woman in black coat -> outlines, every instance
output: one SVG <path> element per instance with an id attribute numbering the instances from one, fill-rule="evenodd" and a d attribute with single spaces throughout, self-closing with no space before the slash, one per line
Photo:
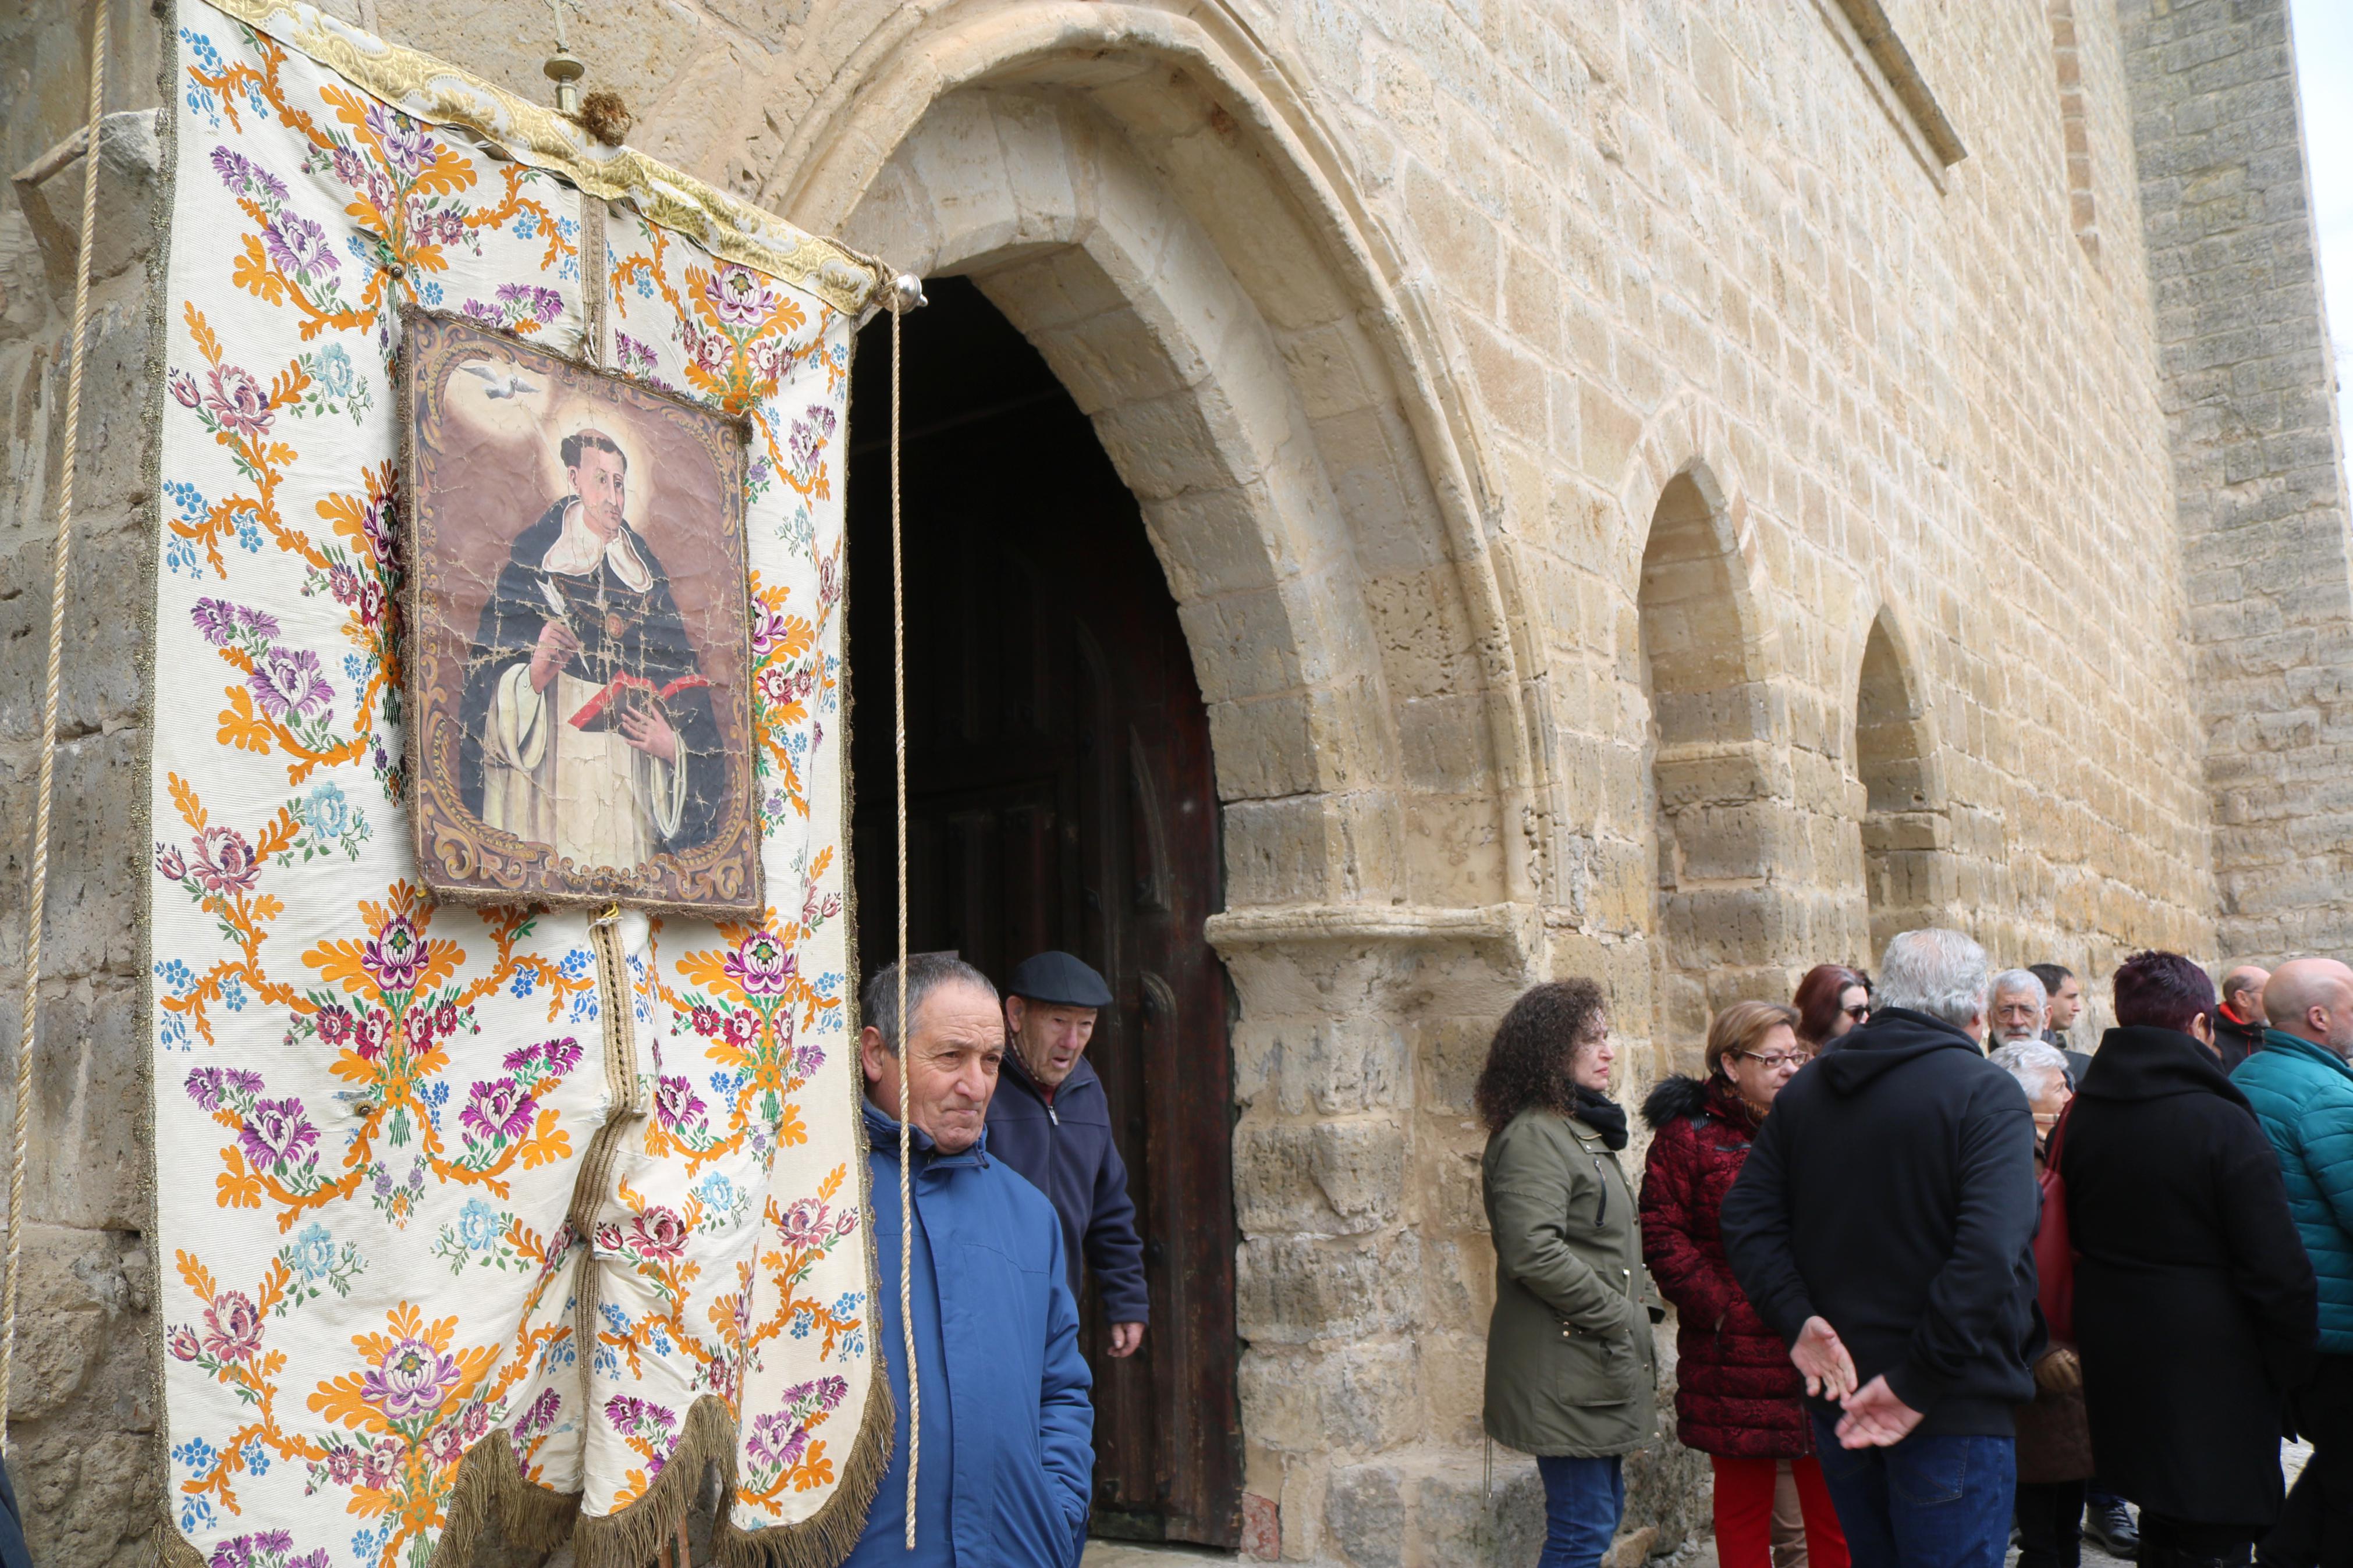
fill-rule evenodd
<path id="1" fill-rule="evenodd" d="M 2106 1033 L 2073 1106 L 2061 1157 L 2075 1262 L 2074 1314 L 2094 1444 L 2102 1478 L 2141 1506 L 2143 1568 L 2201 1568 L 2248 1562 L 2252 1545 L 2275 1517 L 2284 1496 L 2279 1458 L 2285 1391 L 2302 1379 L 2316 1339 L 2316 1288 L 2267 1137 L 2211 1048 L 2213 988 L 2201 969 L 2176 953 L 2144 952 L 2130 957 L 2115 977 L 2116 1026 Z"/>

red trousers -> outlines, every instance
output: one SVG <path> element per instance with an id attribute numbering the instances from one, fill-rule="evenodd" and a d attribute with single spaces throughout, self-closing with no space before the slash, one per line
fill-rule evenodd
<path id="1" fill-rule="evenodd" d="M 1714 1470 L 1714 1518 L 1721 1568 L 1771 1568 L 1771 1527 L 1778 1464 L 1777 1459 L 1711 1456 Z M 1799 1490 L 1810 1568 L 1850 1568 L 1847 1545 L 1817 1459 L 1810 1457 L 1788 1460 Z"/>

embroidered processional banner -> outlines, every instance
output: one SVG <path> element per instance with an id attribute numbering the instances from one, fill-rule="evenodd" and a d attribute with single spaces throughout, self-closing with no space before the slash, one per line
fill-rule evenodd
<path id="1" fill-rule="evenodd" d="M 457 1560 L 489 1521 L 525 1545 L 572 1535 L 584 1568 L 638 1568 L 721 1474 L 723 1553 L 735 1561 L 832 1564 L 855 1539 L 891 1440 L 890 1387 L 878 1373 L 844 910 L 840 450 L 853 329 L 883 285 L 876 268 L 630 152 L 596 147 L 559 117 L 285 0 L 182 0 L 171 58 L 174 180 L 162 299 L 152 910 L 154 1122 L 172 1562 L 225 1568 L 419 1568 Z M 718 922 L 681 881 L 659 915 L 543 907 L 562 889 L 534 885 L 504 907 L 439 900 L 413 851 L 419 798 L 437 788 L 508 843 L 583 835 L 582 866 L 652 866 L 742 827 L 765 896 Z M 484 735 L 528 774 L 535 722 L 599 739 L 609 820 L 530 818 L 519 795 L 493 829 L 481 796 Z M 423 561 L 403 559 L 403 355 L 470 385 L 443 399 L 439 479 L 467 498 Z M 553 575 L 580 587 L 549 619 L 636 651 L 600 721 L 561 637 L 539 687 L 500 619 Z M 444 773 L 412 773 L 404 654 L 441 662 L 452 741 Z"/>

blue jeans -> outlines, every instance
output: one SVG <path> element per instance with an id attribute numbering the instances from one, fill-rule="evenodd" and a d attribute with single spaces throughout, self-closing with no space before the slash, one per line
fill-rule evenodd
<path id="1" fill-rule="evenodd" d="M 1848 1450 L 1840 1445 L 1833 1424 L 1815 1416 L 1815 1434 L 1823 1476 L 1847 1539 L 1852 1568 L 2001 1568 L 2007 1554 L 2015 1493 L 2015 1445 L 2013 1437 L 1916 1434 L 1892 1447 Z"/>
<path id="2" fill-rule="evenodd" d="M 1539 1457 L 1536 1460 L 1546 1494 L 1548 1533 L 1536 1568 L 1596 1568 L 1613 1540 L 1624 1510 L 1624 1484 L 1620 1457 L 1600 1458 Z"/>

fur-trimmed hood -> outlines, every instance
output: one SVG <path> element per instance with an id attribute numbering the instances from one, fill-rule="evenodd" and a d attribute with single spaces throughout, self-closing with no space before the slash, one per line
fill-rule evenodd
<path id="1" fill-rule="evenodd" d="M 1641 1106 L 1643 1120 L 1654 1133 L 1676 1120 L 1704 1114 L 1711 1107 L 1710 1080 L 1691 1075 L 1671 1075 L 1655 1084 Z"/>

